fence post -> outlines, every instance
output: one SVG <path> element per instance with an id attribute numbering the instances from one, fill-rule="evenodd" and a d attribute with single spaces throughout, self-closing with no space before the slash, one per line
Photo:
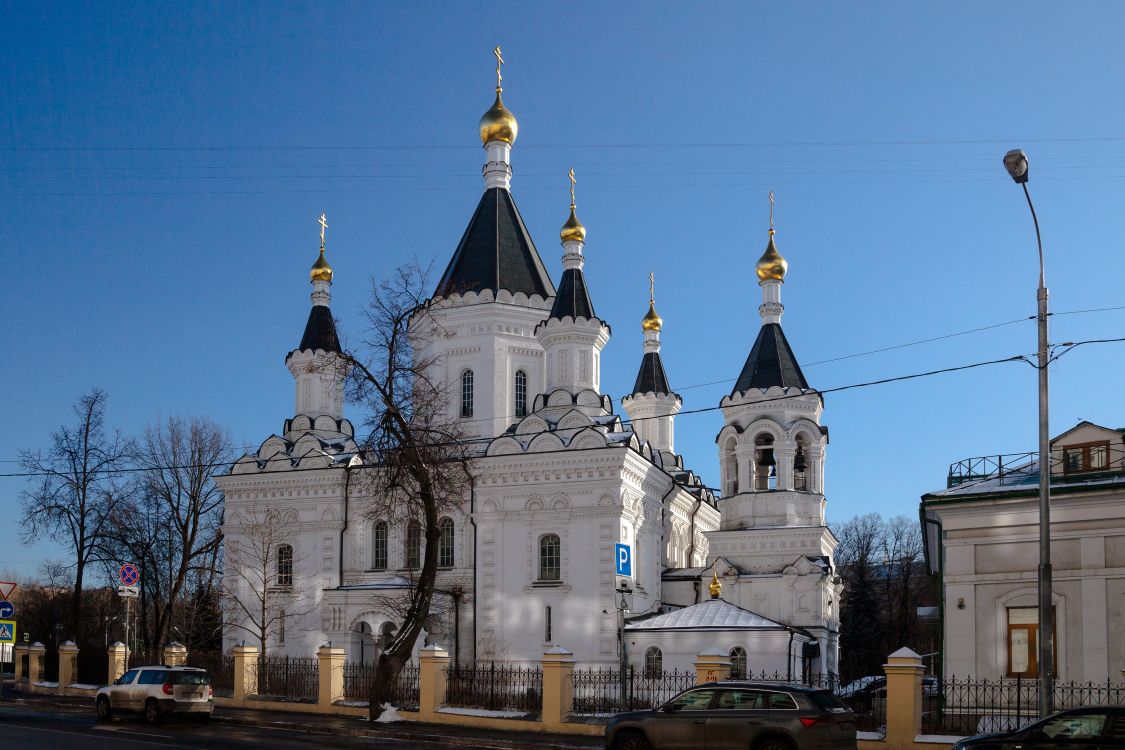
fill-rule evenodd
<path id="1" fill-rule="evenodd" d="M 331 646 L 322 646 L 317 650 L 318 662 L 318 705 L 323 707 L 330 706 L 336 701 L 344 698 L 344 677 L 345 649 Z"/>
<path id="2" fill-rule="evenodd" d="M 258 690 L 258 672 L 259 650 L 256 646 L 239 645 L 232 650 L 233 658 L 233 698 L 235 702 L 240 704 L 244 702 L 247 696 L 257 694 Z"/>
<path id="3" fill-rule="evenodd" d="M 573 709 L 573 671 L 575 662 L 572 652 L 562 646 L 556 645 L 544 651 L 541 663 L 543 678 L 543 685 L 541 717 L 547 731 L 555 729 L 568 718 Z"/>
<path id="4" fill-rule="evenodd" d="M 903 647 L 891 654 L 884 668 L 887 680 L 886 709 L 886 733 L 885 742 L 888 750 L 913 748 L 915 740 L 921 729 L 923 661 L 921 657 L 909 648 Z"/>
<path id="5" fill-rule="evenodd" d="M 46 649 L 41 642 L 35 641 L 29 648 L 28 680 L 30 692 L 35 692 L 34 682 L 35 683 L 43 680 L 43 660 Z"/>
<path id="6" fill-rule="evenodd" d="M 727 653 L 716 647 L 703 650 L 697 657 L 695 662 L 696 676 L 696 684 L 729 680 L 732 664 Z"/>
<path id="7" fill-rule="evenodd" d="M 13 651 L 13 656 L 15 661 L 14 668 L 14 677 L 17 684 L 26 679 L 29 675 L 25 674 L 23 660 L 29 653 L 29 646 L 25 643 L 15 644 Z"/>
<path id="8" fill-rule="evenodd" d="M 437 644 L 430 644 L 421 649 L 419 659 L 420 664 L 419 687 L 419 721 L 425 721 L 432 720 L 437 711 L 444 703 L 446 690 L 446 670 L 450 662 L 449 652 Z"/>
<path id="9" fill-rule="evenodd" d="M 181 666 L 186 664 L 187 656 L 187 650 L 185 646 L 175 641 L 173 641 L 164 646 L 162 656 L 162 664 L 169 666 Z"/>
<path id="10" fill-rule="evenodd" d="M 125 673 L 126 669 L 127 653 L 127 648 L 122 642 L 118 641 L 107 647 L 108 661 L 107 684 L 112 684 Z"/>
<path id="11" fill-rule="evenodd" d="M 77 680 L 77 656 L 80 648 L 72 641 L 68 640 L 58 647 L 59 666 L 58 671 L 58 683 L 57 694 L 66 695 L 66 687 Z"/>

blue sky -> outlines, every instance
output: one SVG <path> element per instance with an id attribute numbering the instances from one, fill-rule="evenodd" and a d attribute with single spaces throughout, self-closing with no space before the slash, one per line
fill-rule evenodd
<path id="1" fill-rule="evenodd" d="M 754 263 L 765 247 L 769 189 L 776 191 L 777 244 L 789 263 L 783 325 L 811 384 L 822 389 L 1035 351 L 1034 323 L 1027 321 L 867 356 L 827 360 L 1033 316 L 1036 242 L 1025 202 L 1000 165 L 1006 149 L 1025 148 L 1046 250 L 1052 308 L 1059 312 L 1123 306 L 1125 141 L 1119 30 L 1125 25 L 1125 6 L 1108 3 L 584 3 L 550 4 L 210 3 L 65 4 L 44 2 L 7 7 L 0 56 L 0 252 L 8 281 L 2 302 L 0 474 L 15 471 L 19 449 L 44 446 L 80 394 L 97 385 L 111 393 L 109 422 L 135 434 L 159 414 L 207 414 L 229 428 L 237 443 L 255 446 L 291 415 L 293 391 L 282 357 L 298 343 L 308 309 L 308 268 L 316 256 L 319 212 L 327 212 L 335 314 L 353 338 L 369 283 L 412 256 L 444 268 L 479 198 L 482 156 L 475 123 L 492 101 L 494 44 L 505 51 L 505 102 L 520 120 L 512 190 L 552 276 L 561 274 L 557 230 L 567 216 L 567 168 L 577 173 L 579 214 L 589 230 L 586 273 L 597 311 L 614 329 L 603 359 L 603 388 L 618 400 L 630 390 L 639 364 L 649 269 L 656 273 L 666 369 L 688 410 L 716 405 L 740 370 L 760 323 Z M 948 463 L 965 457 L 1035 449 L 1035 371 L 1009 364 L 828 396 L 823 420 L 831 430 L 827 472 L 829 518 L 838 522 L 863 511 L 914 515 L 920 493 L 943 486 Z M 1125 426 L 1117 386 L 1125 344 L 1082 346 L 1052 366 L 1052 433 L 1084 420 Z M 52 544 L 19 545 L 14 525 L 22 478 L 0 478 L 0 570 L 31 575 L 42 559 L 64 557 Z M 680 417 L 676 446 L 708 482 L 717 486 L 716 412 Z M 1054 316 L 1053 342 L 1125 336 L 1125 310 Z"/>

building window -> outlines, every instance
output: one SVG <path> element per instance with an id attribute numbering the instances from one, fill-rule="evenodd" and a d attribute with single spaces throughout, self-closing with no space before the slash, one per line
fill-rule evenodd
<path id="1" fill-rule="evenodd" d="M 662 660 L 662 653 L 660 649 L 654 646 L 650 646 L 645 653 L 644 677 L 649 678 L 657 678 L 661 677 L 663 673 Z"/>
<path id="2" fill-rule="evenodd" d="M 472 369 L 467 369 L 462 372 L 461 379 L 461 388 L 462 386 L 460 416 L 463 418 L 471 418 L 473 414 L 474 388 L 474 375 Z"/>
<path id="3" fill-rule="evenodd" d="M 293 549 L 291 545 L 287 544 L 281 544 L 277 550 L 277 585 L 280 587 L 291 587 L 293 582 Z"/>
<path id="4" fill-rule="evenodd" d="M 384 521 L 379 521 L 374 524 L 372 534 L 371 561 L 371 568 L 374 570 L 386 570 L 388 563 L 388 524 Z"/>
<path id="5" fill-rule="evenodd" d="M 738 476 L 738 469 L 736 451 L 736 439 L 732 437 L 727 440 L 723 450 L 723 455 L 722 466 L 724 477 L 724 493 L 726 497 L 730 497 L 739 493 Z"/>
<path id="6" fill-rule="evenodd" d="M 772 436 L 766 435 L 759 435 L 755 440 L 754 490 L 759 491 L 776 489 L 776 462 L 773 448 L 774 442 Z"/>
<path id="7" fill-rule="evenodd" d="M 559 536 L 555 534 L 547 534 L 540 539 L 539 548 L 539 581 L 561 581 L 561 541 Z"/>
<path id="8" fill-rule="evenodd" d="M 798 436 L 793 465 L 793 488 L 798 491 L 808 491 L 808 462 L 803 439 Z"/>
<path id="9" fill-rule="evenodd" d="M 1071 446 L 1063 447 L 1064 474 L 1098 471 L 1105 471 L 1109 466 L 1109 445 L 1107 441 Z"/>
<path id="10" fill-rule="evenodd" d="M 1024 607 L 1022 608 L 1008 608 L 1007 613 L 1008 622 L 1007 627 L 1008 676 L 1034 678 L 1038 676 L 1038 650 L 1039 646 L 1038 631 L 1038 607 Z M 1057 650 L 1052 656 L 1057 663 Z M 1057 644 L 1057 632 L 1055 641 Z"/>
<path id="11" fill-rule="evenodd" d="M 550 605 L 545 606 L 545 617 L 544 640 L 546 642 L 552 642 L 552 610 Z"/>
<path id="12" fill-rule="evenodd" d="M 421 555 L 421 528 L 420 523 L 416 520 L 412 520 L 408 523 L 405 546 L 405 567 L 408 569 L 416 569 L 420 567 Z"/>
<path id="13" fill-rule="evenodd" d="M 747 679 L 747 651 L 742 647 L 734 647 L 729 653 L 731 664 L 730 678 L 740 680 Z"/>
<path id="14" fill-rule="evenodd" d="M 515 374 L 514 392 L 515 400 L 515 416 L 521 418 L 527 416 L 527 376 L 526 372 L 522 370 L 518 370 Z"/>
<path id="15" fill-rule="evenodd" d="M 452 568 L 454 565 L 454 523 L 452 519 L 448 517 L 443 517 L 438 521 L 438 526 L 440 534 L 439 543 L 438 566 L 442 568 Z"/>
<path id="16" fill-rule="evenodd" d="M 284 644 L 286 636 L 285 624 L 285 612 L 283 609 L 278 612 L 277 638 L 279 644 Z"/>

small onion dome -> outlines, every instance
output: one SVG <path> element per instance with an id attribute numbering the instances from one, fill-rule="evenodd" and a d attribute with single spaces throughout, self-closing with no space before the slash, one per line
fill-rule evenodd
<path id="1" fill-rule="evenodd" d="M 513 145 L 518 133 L 518 123 L 514 115 L 503 105 L 500 89 L 498 87 L 495 101 L 492 107 L 482 115 L 479 124 L 479 134 L 483 145 L 493 141 L 503 141 Z"/>
<path id="2" fill-rule="evenodd" d="M 654 303 L 650 303 L 649 309 L 642 321 L 642 330 L 660 332 L 662 328 L 662 319 L 655 310 Z"/>
<path id="3" fill-rule="evenodd" d="M 318 258 L 311 268 L 310 273 L 310 277 L 311 281 L 322 281 L 331 282 L 333 275 L 332 269 L 325 257 L 323 249 L 322 249 Z"/>
<path id="4" fill-rule="evenodd" d="M 576 216 L 575 207 L 572 203 L 569 218 L 561 229 L 560 234 L 562 242 L 573 241 L 584 242 L 586 237 L 586 229 Z"/>
<path id="5" fill-rule="evenodd" d="M 756 264 L 756 272 L 760 281 L 771 280 L 783 281 L 788 269 L 787 261 L 778 253 L 774 240 L 774 229 L 769 229 L 769 240 L 766 250 Z"/>
<path id="6" fill-rule="evenodd" d="M 709 585 L 709 592 L 712 599 L 720 599 L 722 585 L 717 576 L 717 572 L 713 570 L 713 577 Z"/>

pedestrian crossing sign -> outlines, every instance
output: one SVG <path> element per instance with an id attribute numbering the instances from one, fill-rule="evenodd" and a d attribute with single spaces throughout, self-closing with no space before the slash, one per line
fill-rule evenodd
<path id="1" fill-rule="evenodd" d="M 14 644 L 16 633 L 16 621 L 12 620 L 0 620 L 0 644 Z"/>

